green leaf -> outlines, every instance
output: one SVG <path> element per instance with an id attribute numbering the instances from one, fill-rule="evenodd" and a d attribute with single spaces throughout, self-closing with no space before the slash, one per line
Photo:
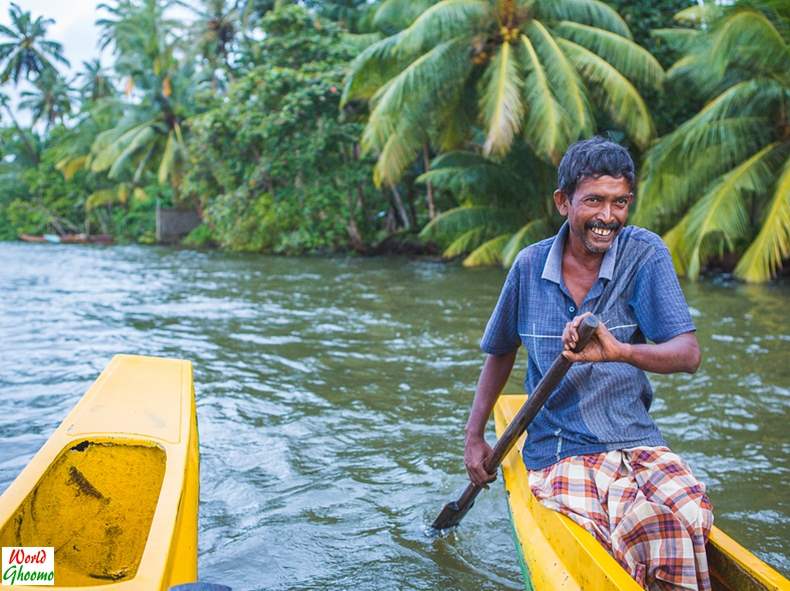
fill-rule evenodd
<path id="1" fill-rule="evenodd" d="M 538 9 L 539 18 L 547 17 L 553 20 L 569 20 L 607 30 L 619 35 L 630 39 L 632 36 L 626 23 L 614 9 L 603 2 L 595 0 L 537 0 L 535 3 Z"/>
<path id="2" fill-rule="evenodd" d="M 457 238 L 446 248 L 442 254 L 443 258 L 453 258 L 469 252 L 475 249 L 479 246 L 486 240 L 488 232 L 486 226 L 480 226 L 463 233 Z"/>
<path id="3" fill-rule="evenodd" d="M 653 138 L 655 131 L 649 111 L 641 96 L 628 79 L 602 58 L 575 43 L 562 39 L 559 44 L 569 55 L 581 73 L 597 90 L 595 96 L 600 104 L 609 114 L 614 121 L 623 126 L 627 135 L 643 150 Z"/>
<path id="4" fill-rule="evenodd" d="M 525 128 L 525 136 L 539 155 L 556 164 L 568 146 L 571 138 L 569 120 L 551 90 L 546 72 L 530 40 L 526 35 L 522 35 L 521 40 L 529 73 L 524 87 L 527 114 Z"/>
<path id="5" fill-rule="evenodd" d="M 547 74 L 552 93 L 563 108 L 569 119 L 568 127 L 570 138 L 574 139 L 591 135 L 593 131 L 593 118 L 591 113 L 586 91 L 582 81 L 573 64 L 549 32 L 539 20 L 533 20 L 526 27 L 526 34 L 533 45 Z"/>
<path id="6" fill-rule="evenodd" d="M 486 228 L 496 235 L 505 232 L 511 233 L 516 229 L 514 226 L 516 217 L 513 212 L 499 208 L 486 206 L 462 206 L 443 212 L 427 225 L 423 229 L 419 235 L 423 238 L 435 238 L 441 241 L 448 239 L 453 240 L 468 231 L 482 227 Z"/>
<path id="7" fill-rule="evenodd" d="M 360 53 L 351 64 L 345 80 L 343 93 L 341 99 L 341 107 L 345 106 L 350 100 L 368 100 L 389 80 L 399 73 L 409 62 L 409 56 L 395 53 L 394 49 L 399 41 L 399 36 L 396 34 L 373 43 Z"/>
<path id="8" fill-rule="evenodd" d="M 489 3 L 482 0 L 442 0 L 426 10 L 407 28 L 400 33 L 396 50 L 411 55 L 422 52 L 438 43 L 446 42 L 459 36 L 469 36 L 479 31 L 483 22 L 493 19 Z"/>
<path id="9" fill-rule="evenodd" d="M 380 154 L 374 175 L 378 182 L 396 182 L 409 161 L 405 158 L 410 147 L 419 147 L 424 143 L 433 110 L 442 104 L 442 98 L 452 94 L 452 88 L 462 85 L 471 67 L 471 63 L 465 53 L 467 39 L 456 39 L 441 44 L 416 60 L 378 91 L 373 100 L 375 105 L 363 133 L 361 144 L 364 153 L 379 150 Z"/>
<path id="10" fill-rule="evenodd" d="M 509 149 L 515 134 L 520 128 L 523 109 L 521 94 L 523 83 L 519 66 L 510 43 L 503 43 L 496 56 L 489 65 L 483 82 L 484 90 L 480 100 L 480 105 L 486 133 L 486 138 L 483 149 L 484 154 L 504 154 Z"/>
<path id="11" fill-rule="evenodd" d="M 496 237 L 484 243 L 467 256 L 463 262 L 463 267 L 494 266 L 502 263 L 502 251 L 512 236 L 508 233 Z"/>
<path id="12" fill-rule="evenodd" d="M 661 89 L 665 76 L 663 69 L 657 60 L 648 51 L 631 40 L 611 32 L 573 22 L 563 21 L 555 29 L 561 36 L 586 48 L 595 53 L 615 67 L 620 73 L 638 84 L 656 89 Z"/>
<path id="13" fill-rule="evenodd" d="M 735 269 L 735 275 L 748 282 L 764 282 L 773 278 L 785 259 L 790 258 L 790 158 L 784 162 L 784 168 L 777 182 L 773 196 L 765 212 L 760 231 L 739 261 Z"/>
<path id="14" fill-rule="evenodd" d="M 702 264 L 714 252 L 721 254 L 725 249 L 732 250 L 734 242 L 747 234 L 749 225 L 747 212 L 743 202 L 743 192 L 759 192 L 770 179 L 772 173 L 767 158 L 778 145 L 774 143 L 767 146 L 725 175 L 689 210 L 686 230 L 687 250 L 680 255 L 687 261 L 687 273 L 693 280 L 698 277 Z"/>
<path id="15" fill-rule="evenodd" d="M 514 262 L 520 251 L 526 247 L 551 235 L 552 230 L 548 221 L 546 218 L 538 218 L 527 223 L 517 232 L 512 236 L 505 246 L 502 252 L 502 262 L 505 267 L 510 267 Z"/>
<path id="16" fill-rule="evenodd" d="M 108 178 L 115 179 L 119 177 L 126 163 L 138 150 L 149 145 L 151 141 L 155 139 L 157 135 L 153 127 L 149 126 L 139 127 L 133 129 L 134 133 L 130 138 L 126 134 L 118 141 L 118 145 L 121 146 L 128 141 L 126 145 L 113 163 L 108 172 Z"/>

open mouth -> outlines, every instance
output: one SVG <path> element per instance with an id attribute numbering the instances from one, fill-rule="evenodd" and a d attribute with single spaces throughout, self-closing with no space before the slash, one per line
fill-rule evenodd
<path id="1" fill-rule="evenodd" d="M 592 227 L 591 230 L 592 233 L 599 237 L 606 238 L 612 235 L 614 230 L 610 228 Z"/>

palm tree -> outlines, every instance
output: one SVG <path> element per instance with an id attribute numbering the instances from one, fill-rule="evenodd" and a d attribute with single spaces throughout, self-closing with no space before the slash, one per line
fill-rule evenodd
<path id="1" fill-rule="evenodd" d="M 12 122 L 19 136 L 25 147 L 31 162 L 35 165 L 38 163 L 40 157 L 38 149 L 34 145 L 30 138 L 30 132 L 23 130 L 19 124 L 10 107 L 10 98 L 4 93 L 0 93 L 0 107 L 2 107 Z"/>
<path id="2" fill-rule="evenodd" d="M 165 12 L 174 2 L 167 0 L 119 0 L 113 5 L 100 5 L 110 16 L 96 22 L 102 27 L 101 46 L 112 45 L 117 56 L 116 71 L 126 79 L 127 96 L 135 92 L 139 95 L 135 100 L 124 103 L 124 115 L 114 127 L 99 134 L 93 144 L 90 157 L 84 163 L 94 172 L 107 172 L 109 178 L 119 180 L 130 177 L 133 184 L 141 182 L 143 175 L 155 168 L 160 183 L 169 182 L 176 192 L 180 184 L 186 153 L 184 137 L 184 122 L 191 113 L 193 87 L 191 62 L 177 59 L 177 53 L 184 50 L 176 44 L 178 22 L 164 17 Z"/>
<path id="3" fill-rule="evenodd" d="M 344 92 L 344 103 L 354 99 L 370 100 L 371 112 L 362 140 L 365 149 L 379 154 L 373 177 L 377 184 L 395 183 L 426 141 L 439 150 L 457 149 L 472 136 L 474 125 L 480 124 L 483 155 L 501 157 L 507 153 L 516 137 L 522 136 L 539 156 L 555 164 L 572 140 L 591 134 L 596 126 L 591 102 L 605 111 L 639 148 L 646 147 L 654 135 L 653 121 L 635 83 L 647 87 L 660 87 L 665 74 L 656 59 L 632 40 L 627 26 L 615 11 L 599 0 L 535 0 L 527 4 L 513 0 L 442 0 L 421 13 L 408 27 L 369 46 L 353 63 Z"/>
<path id="4" fill-rule="evenodd" d="M 53 70 L 45 70 L 34 83 L 34 90 L 22 92 L 18 108 L 30 110 L 32 114 L 32 124 L 34 125 L 41 120 L 45 120 L 45 129 L 47 132 L 58 119 L 63 123 L 64 118 L 71 113 L 72 103 L 72 90 L 65 79 Z"/>
<path id="5" fill-rule="evenodd" d="M 33 20 L 30 12 L 24 12 L 16 3 L 11 3 L 9 10 L 11 26 L 0 25 L 0 36 L 11 40 L 0 44 L 0 62 L 4 62 L 5 66 L 0 76 L 0 84 L 12 79 L 15 85 L 19 82 L 20 75 L 24 74 L 25 79 L 30 80 L 31 75 L 41 75 L 45 70 L 55 70 L 51 60 L 57 61 L 69 67 L 69 62 L 63 55 L 63 48 L 60 43 L 45 39 L 48 26 L 54 23 L 54 19 L 46 19 L 39 17 Z"/>
<path id="6" fill-rule="evenodd" d="M 496 265 L 510 266 L 524 246 L 550 235 L 559 227 L 561 220 L 555 210 L 551 200 L 546 198 L 552 192 L 556 177 L 555 168 L 538 158 L 525 142 L 518 139 L 504 159 L 491 159 L 474 152 L 456 151 L 443 154 L 434 161 L 431 169 L 417 179 L 423 183 L 432 182 L 435 188 L 452 193 L 458 199 L 460 206 L 443 212 L 423 229 L 421 236 L 435 241 L 444 246 L 443 256 L 450 259 L 469 252 L 462 263 L 466 266 Z"/>
<path id="7" fill-rule="evenodd" d="M 115 92 L 111 74 L 102 66 L 100 59 L 97 58 L 90 61 L 83 62 L 83 70 L 77 77 L 83 81 L 79 91 L 83 101 L 89 101 L 94 102 L 102 98 L 113 96 Z"/>
<path id="8" fill-rule="evenodd" d="M 196 14 L 196 19 L 192 26 L 193 37 L 195 38 L 197 51 L 207 63 L 211 71 L 211 78 L 215 86 L 217 81 L 216 72 L 221 67 L 231 81 L 233 77 L 233 69 L 230 62 L 230 56 L 237 33 L 237 29 L 241 16 L 236 1 L 230 3 L 226 0 L 202 0 L 202 6 L 198 8 L 190 6 L 191 10 Z"/>
<path id="9" fill-rule="evenodd" d="M 774 276 L 790 253 L 790 85 L 788 37 L 790 14 L 786 4 L 768 1 L 741 3 L 728 7 L 708 5 L 682 11 L 675 18 L 695 26 L 656 32 L 689 51 L 668 71 L 673 82 L 694 86 L 709 100 L 699 112 L 673 132 L 662 138 L 647 154 L 635 222 L 652 222 L 669 230 L 664 236 L 679 273 L 696 278 L 705 262 L 728 253 L 740 255 L 734 273 L 745 281 L 762 282 Z"/>

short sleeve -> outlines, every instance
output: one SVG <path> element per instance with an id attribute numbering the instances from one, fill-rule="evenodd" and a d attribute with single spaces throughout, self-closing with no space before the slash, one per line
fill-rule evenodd
<path id="1" fill-rule="evenodd" d="M 640 329 L 647 338 L 656 343 L 662 343 L 678 335 L 695 330 L 686 301 L 673 266 L 671 256 L 667 248 L 662 246 L 658 248 L 652 257 L 638 273 L 633 296 L 629 303 L 634 311 Z"/>
<path id="2" fill-rule="evenodd" d="M 520 259 L 517 259 L 509 271 L 495 308 L 487 324 L 480 346 L 482 351 L 494 355 L 500 355 L 511 352 L 517 349 L 521 343 L 518 331 L 518 326 L 520 279 Z"/>

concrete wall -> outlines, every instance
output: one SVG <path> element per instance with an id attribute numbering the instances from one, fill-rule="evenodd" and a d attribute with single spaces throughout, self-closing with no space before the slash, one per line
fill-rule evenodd
<path id="1" fill-rule="evenodd" d="M 157 207 L 156 214 L 156 241 L 162 243 L 170 243 L 177 242 L 185 236 L 193 229 L 199 225 L 202 221 L 197 212 Z"/>

